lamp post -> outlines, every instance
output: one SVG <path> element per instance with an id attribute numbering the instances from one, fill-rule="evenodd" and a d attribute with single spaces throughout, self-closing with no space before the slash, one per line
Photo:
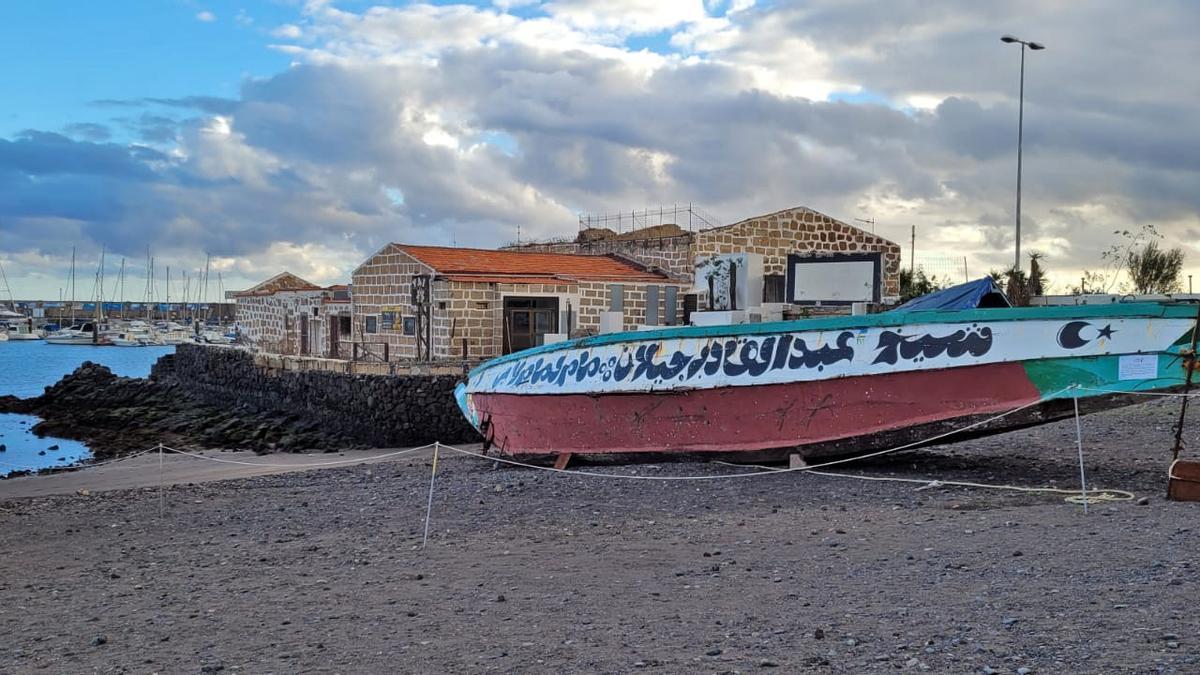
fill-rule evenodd
<path id="1" fill-rule="evenodd" d="M 1015 227 L 1015 262 L 1014 269 L 1021 270 L 1020 244 L 1021 240 L 1021 181 L 1022 159 L 1023 123 L 1023 94 L 1025 51 L 1027 46 L 1030 50 L 1042 50 L 1046 48 L 1043 44 L 1031 41 L 1027 41 L 1010 35 L 1001 36 L 1001 41 L 1009 44 L 1016 43 L 1021 45 L 1020 83 L 1018 133 L 1017 176 Z"/>

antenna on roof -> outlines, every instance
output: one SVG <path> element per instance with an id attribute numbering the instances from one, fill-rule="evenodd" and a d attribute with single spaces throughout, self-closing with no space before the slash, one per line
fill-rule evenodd
<path id="1" fill-rule="evenodd" d="M 516 227 L 517 231 L 517 244 L 519 247 L 520 243 L 520 226 L 519 223 Z"/>
<path id="2" fill-rule="evenodd" d="M 875 232 L 875 220 L 873 217 L 868 219 L 854 218 L 855 221 L 860 223 L 869 224 L 871 227 L 871 231 L 873 235 Z"/>

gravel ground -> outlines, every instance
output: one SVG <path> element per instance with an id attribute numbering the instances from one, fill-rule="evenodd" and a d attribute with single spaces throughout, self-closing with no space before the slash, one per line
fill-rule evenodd
<path id="1" fill-rule="evenodd" d="M 705 482 L 656 482 L 563 476 L 456 456 L 440 463 L 429 546 L 419 550 L 429 477 L 427 458 L 167 488 L 164 518 L 159 519 L 156 489 L 0 501 L 0 673 L 703 672 L 1200 673 L 1196 526 L 1200 505 L 1163 501 L 1175 402 L 1154 403 L 1086 418 L 1084 424 L 1089 480 L 1098 485 L 1134 490 L 1149 501 L 1097 505 L 1087 515 L 1058 496 L 944 487 L 918 490 L 911 484 L 795 474 Z M 846 467 L 845 473 L 1073 487 L 1078 482 L 1073 421 Z M 665 463 L 594 469 L 600 472 L 663 476 L 739 471 L 714 464 Z M 1200 450 L 1199 423 L 1189 426 L 1190 446 Z"/>

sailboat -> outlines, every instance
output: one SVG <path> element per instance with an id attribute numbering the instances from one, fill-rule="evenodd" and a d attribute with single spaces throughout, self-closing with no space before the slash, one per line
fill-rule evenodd
<path id="1" fill-rule="evenodd" d="M 5 334 L 3 339 L 17 341 L 24 341 L 41 340 L 43 336 L 34 326 L 33 319 L 28 317 L 23 317 L 15 318 L 0 316 L 0 333 Z"/>
<path id="2" fill-rule="evenodd" d="M 96 277 L 97 300 L 95 304 L 96 312 L 94 321 L 79 323 L 46 335 L 44 339 L 48 344 L 61 345 L 100 345 L 100 335 L 108 329 L 102 324 L 103 310 L 103 282 L 104 250 L 102 249 L 100 261 Z M 72 296 L 72 312 L 74 308 L 74 281 L 75 277 L 74 262 L 74 248 L 72 254 L 71 280 Z"/>

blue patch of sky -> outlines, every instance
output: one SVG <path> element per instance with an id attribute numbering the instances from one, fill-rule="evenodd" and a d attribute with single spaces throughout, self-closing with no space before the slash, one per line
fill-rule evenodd
<path id="1" fill-rule="evenodd" d="M 399 188 L 391 187 L 385 187 L 383 190 L 385 195 L 394 206 L 401 206 L 405 205 L 405 197 L 403 192 Z"/>
<path id="2" fill-rule="evenodd" d="M 669 43 L 674 33 L 673 31 L 660 31 L 655 33 L 629 36 L 625 41 L 626 47 L 632 51 L 640 51 L 644 50 L 665 55 L 679 51 Z"/>
<path id="3" fill-rule="evenodd" d="M 488 130 L 479 134 L 479 141 L 492 146 L 504 154 L 510 157 L 516 156 L 519 150 L 519 145 L 516 139 L 510 134 L 504 131 Z"/>
<path id="4" fill-rule="evenodd" d="M 897 107 L 895 103 L 881 94 L 866 89 L 862 89 L 854 92 L 834 92 L 829 95 L 828 100 L 835 102 L 844 102 L 854 104 L 872 104 L 890 107 Z"/>
<path id="5" fill-rule="evenodd" d="M 91 104 L 98 100 L 137 100 L 149 97 L 176 98 L 198 95 L 237 98 L 243 78 L 268 76 L 286 69 L 291 57 L 268 46 L 278 40 L 269 34 L 274 27 L 297 20 L 297 7 L 268 0 L 249 2 L 234 0 L 108 0 L 104 2 L 0 2 L 0 80 L 5 102 L 0 112 L 0 137 L 11 137 L 25 129 L 58 131 L 78 123 L 110 124 L 118 141 L 125 132 L 117 118 L 141 115 L 136 106 L 123 109 Z M 197 17 L 202 12 L 211 12 L 213 20 L 207 22 Z"/>

